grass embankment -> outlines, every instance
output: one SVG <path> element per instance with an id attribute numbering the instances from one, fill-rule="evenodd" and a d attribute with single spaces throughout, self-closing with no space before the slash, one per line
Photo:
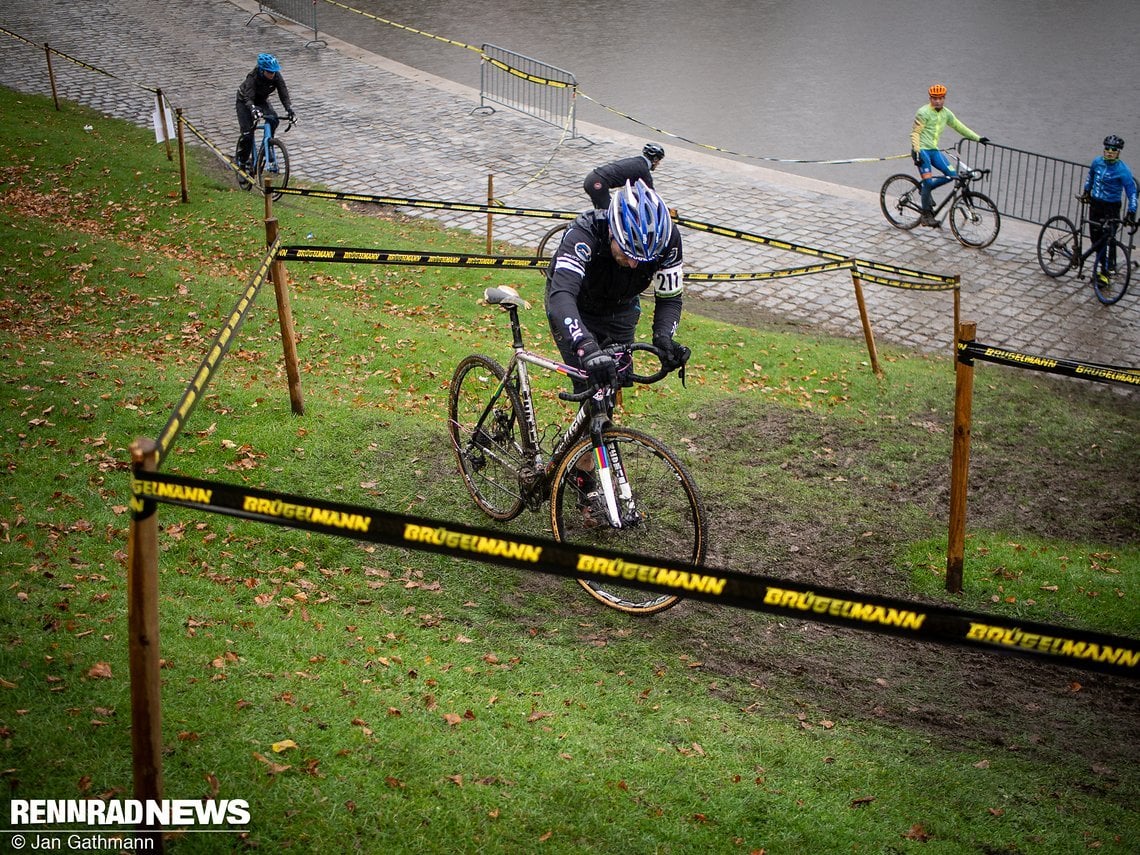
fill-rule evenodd
<path id="1" fill-rule="evenodd" d="M 1136 747 L 1099 714 L 1118 682 L 993 656 L 938 651 L 690 603 L 645 622 L 602 610 L 570 582 L 162 507 L 160 543 L 165 795 L 247 799 L 252 817 L 248 836 L 184 834 L 169 845 L 174 853 L 286 848 L 326 852 L 1055 852 L 1128 852 L 1140 836 Z M 0 762 L 11 798 L 130 797 L 131 785 L 125 584 L 129 442 L 157 435 L 264 251 L 259 201 L 205 170 L 191 169 L 190 204 L 178 202 L 177 171 L 148 133 L 70 105 L 57 114 L 47 100 L 0 90 L 0 330 L 4 485 L 0 614 Z M 667 439 L 694 471 L 714 520 L 712 560 L 730 567 L 897 595 L 941 598 L 953 376 L 946 359 L 886 350 L 884 379 L 872 377 L 859 343 L 733 326 L 687 313 L 680 338 L 695 349 L 688 390 L 671 381 L 627 397 L 627 420 Z M 172 472 L 483 524 L 455 475 L 443 423 L 450 370 L 466 352 L 507 356 L 504 318 L 475 301 L 487 283 L 511 283 L 540 304 L 539 275 L 403 267 L 290 265 L 307 415 L 291 416 L 271 293 L 264 294 L 163 468 Z M 967 592 L 950 603 L 1135 636 L 1138 608 L 1136 411 L 1129 401 L 988 366 L 978 380 Z M 480 251 L 479 240 L 417 221 L 362 216 L 325 202 L 277 205 L 286 242 Z M 989 714 L 942 685 L 952 675 L 1000 701 L 1008 682 L 1034 700 L 1007 709 L 997 738 L 972 727 Z M 529 340 L 546 342 L 543 314 L 526 314 Z M 541 533 L 541 517 L 529 514 L 510 525 Z M 547 383 L 542 416 L 561 412 Z M 1060 734 L 1085 734 L 1076 752 Z"/>

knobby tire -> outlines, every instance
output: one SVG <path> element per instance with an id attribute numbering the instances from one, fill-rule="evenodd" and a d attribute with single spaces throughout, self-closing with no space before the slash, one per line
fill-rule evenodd
<path id="1" fill-rule="evenodd" d="M 652 556 L 699 566 L 704 560 L 707 544 L 707 526 L 704 508 L 697 487 L 683 464 L 665 446 L 652 437 L 634 429 L 612 426 L 603 433 L 603 442 L 611 449 L 610 458 L 620 458 L 634 495 L 626 502 L 618 501 L 627 522 L 622 528 L 612 528 L 607 521 L 583 512 L 584 497 L 580 493 L 575 475 L 578 462 L 596 455 L 589 437 L 577 444 L 564 456 L 554 476 L 550 507 L 554 539 L 588 549 L 605 548 L 647 556 L 652 564 Z M 623 582 L 621 576 L 605 575 L 589 580 L 577 580 L 592 597 L 612 609 L 645 616 L 673 607 L 681 597 L 647 590 Z"/>

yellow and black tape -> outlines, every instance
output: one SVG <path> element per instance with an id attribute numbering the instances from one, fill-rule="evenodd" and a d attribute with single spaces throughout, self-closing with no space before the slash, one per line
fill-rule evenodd
<path id="1" fill-rule="evenodd" d="M 120 77 L 110 72 L 46 45 L 39 45 L 5 28 L 0 27 L 0 33 L 22 42 L 30 46 L 41 50 L 46 48 L 51 53 L 64 59 L 79 67 L 140 88 L 153 94 L 157 92 L 156 88 L 148 87 Z"/>
<path id="2" fill-rule="evenodd" d="M 157 439 L 158 461 L 159 466 L 199 401 L 217 369 L 223 357 L 228 351 L 267 277 L 279 245 L 279 240 L 269 248 L 260 265 L 232 310 L 229 317 L 218 334 Z"/>
<path id="3" fill-rule="evenodd" d="M 788 251 L 855 265 L 861 270 L 875 270 L 927 281 L 937 282 L 958 288 L 958 277 L 935 274 L 844 255 L 804 245 L 763 236 L 736 229 L 684 218 L 677 218 L 677 224 L 695 230 Z"/>
<path id="4" fill-rule="evenodd" d="M 523 71 L 512 66 L 497 59 L 492 58 L 484 54 L 482 59 L 489 64 L 514 76 L 535 84 L 548 86 L 555 88 L 568 88 L 574 85 L 565 81 L 554 80 Z"/>
<path id="5" fill-rule="evenodd" d="M 549 259 L 532 256 L 505 256 L 481 254 L 436 252 L 428 253 L 404 250 L 347 248 L 323 246 L 286 246 L 278 249 L 277 258 L 283 261 L 294 261 L 344 263 L 356 263 L 517 269 L 546 269 Z"/>
<path id="6" fill-rule="evenodd" d="M 809 586 L 786 580 L 608 550 L 580 549 L 576 545 L 502 531 L 388 512 L 373 508 L 136 469 L 131 481 L 131 511 L 141 517 L 150 503 L 159 502 L 277 525 L 526 570 L 588 580 L 602 578 L 686 598 L 924 641 L 972 647 L 1042 659 L 1067 666 L 1135 678 L 1140 676 L 1140 641 L 1132 639 L 843 590 Z"/>
<path id="7" fill-rule="evenodd" d="M 1033 370 L 1085 379 L 1097 382 L 1118 383 L 1140 388 L 1140 369 L 1084 362 L 1061 358 L 1027 354 L 1002 348 L 980 344 L 973 341 L 958 341 L 957 348 L 959 361 L 969 365 L 976 359 Z"/>
<path id="8" fill-rule="evenodd" d="M 434 34 L 395 22 L 339 2 L 335 0 L 324 0 L 328 4 L 390 26 L 415 34 L 424 36 L 433 40 L 454 46 L 482 53 L 481 48 Z"/>
<path id="9" fill-rule="evenodd" d="M 518 216 L 551 219 L 575 219 L 581 212 L 573 212 L 544 209 L 509 207 L 493 204 L 456 202 L 333 191 L 329 191 L 290 187 L 273 188 L 274 194 L 301 196 L 328 200 L 357 202 L 393 206 L 398 206 L 479 213 L 493 213 L 497 215 Z"/>

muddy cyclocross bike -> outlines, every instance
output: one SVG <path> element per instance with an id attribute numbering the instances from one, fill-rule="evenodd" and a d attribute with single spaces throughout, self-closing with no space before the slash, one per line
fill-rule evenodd
<path id="1" fill-rule="evenodd" d="M 261 140 L 254 145 L 252 165 L 239 164 L 238 182 L 240 189 L 249 190 L 254 184 L 263 188 L 266 177 L 270 179 L 273 187 L 287 188 L 290 174 L 290 164 L 288 152 L 282 140 L 274 132 L 271 122 L 264 115 L 259 125 L 261 132 Z M 296 119 L 285 119 L 286 124 L 281 134 L 287 133 L 294 125 Z M 273 198 L 278 200 L 282 194 L 274 193 Z"/>
<path id="2" fill-rule="evenodd" d="M 1080 226 L 1075 226 L 1069 218 L 1059 214 L 1046 221 L 1039 234 L 1037 245 L 1038 261 L 1044 273 L 1053 278 L 1059 277 L 1075 267 L 1077 277 L 1082 279 L 1086 262 L 1090 257 L 1094 258 L 1090 278 L 1096 295 L 1101 304 L 1112 305 L 1119 301 L 1127 291 L 1134 263 L 1131 256 L 1138 225 L 1134 222 L 1130 224 L 1115 218 L 1104 221 L 1101 238 L 1094 243 L 1091 239 L 1091 224 L 1087 217 L 1088 203 L 1079 195 L 1080 204 Z M 1084 239 L 1088 233 L 1089 247 L 1085 249 Z M 1127 242 L 1123 239 L 1127 232 Z"/>
<path id="3" fill-rule="evenodd" d="M 509 313 L 513 352 L 505 370 L 495 359 L 477 353 L 464 358 L 456 368 L 450 384 L 448 426 L 461 477 L 479 509 L 498 521 L 515 519 L 526 508 L 538 513 L 549 500 L 550 525 L 556 540 L 587 548 L 605 548 L 700 565 L 706 553 L 706 515 L 697 487 L 686 468 L 665 445 L 642 431 L 616 425 L 613 420 L 619 387 L 593 385 L 581 393 L 559 392 L 560 399 L 581 403 L 568 427 L 539 432 L 529 366 L 588 382 L 587 373 L 524 348 L 518 308 L 529 305 L 510 287 L 487 288 L 484 301 Z M 675 606 L 680 597 L 646 590 L 617 577 L 578 582 L 604 605 L 628 613 L 647 615 Z M 638 343 L 606 347 L 630 381 L 647 384 L 659 381 L 674 369 L 663 364 L 653 374 L 639 374 L 634 359 L 661 362 L 660 352 L 652 345 Z"/>
<path id="4" fill-rule="evenodd" d="M 947 152 L 957 159 L 957 174 L 951 181 L 952 189 L 934 209 L 933 216 L 940 226 L 944 212 L 947 208 L 951 230 L 958 241 L 966 247 L 983 248 L 994 242 L 1000 230 L 1000 215 L 994 202 L 987 196 L 970 188 L 973 183 L 991 174 L 989 169 L 971 169 L 955 152 Z M 908 174 L 895 174 L 886 179 L 880 191 L 880 204 L 882 212 L 891 225 L 902 230 L 910 230 L 918 226 L 922 218 L 921 181 Z"/>

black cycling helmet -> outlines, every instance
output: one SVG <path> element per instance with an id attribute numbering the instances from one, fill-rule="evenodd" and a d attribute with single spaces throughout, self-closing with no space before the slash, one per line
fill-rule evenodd
<path id="1" fill-rule="evenodd" d="M 665 151 L 663 147 L 656 143 L 648 143 L 643 148 L 642 153 L 646 158 L 652 161 L 657 161 L 665 157 Z"/>
<path id="2" fill-rule="evenodd" d="M 1104 149 L 1114 149 L 1118 150 L 1123 148 L 1124 144 L 1124 140 L 1118 135 L 1113 134 L 1106 137 L 1103 142 Z"/>

